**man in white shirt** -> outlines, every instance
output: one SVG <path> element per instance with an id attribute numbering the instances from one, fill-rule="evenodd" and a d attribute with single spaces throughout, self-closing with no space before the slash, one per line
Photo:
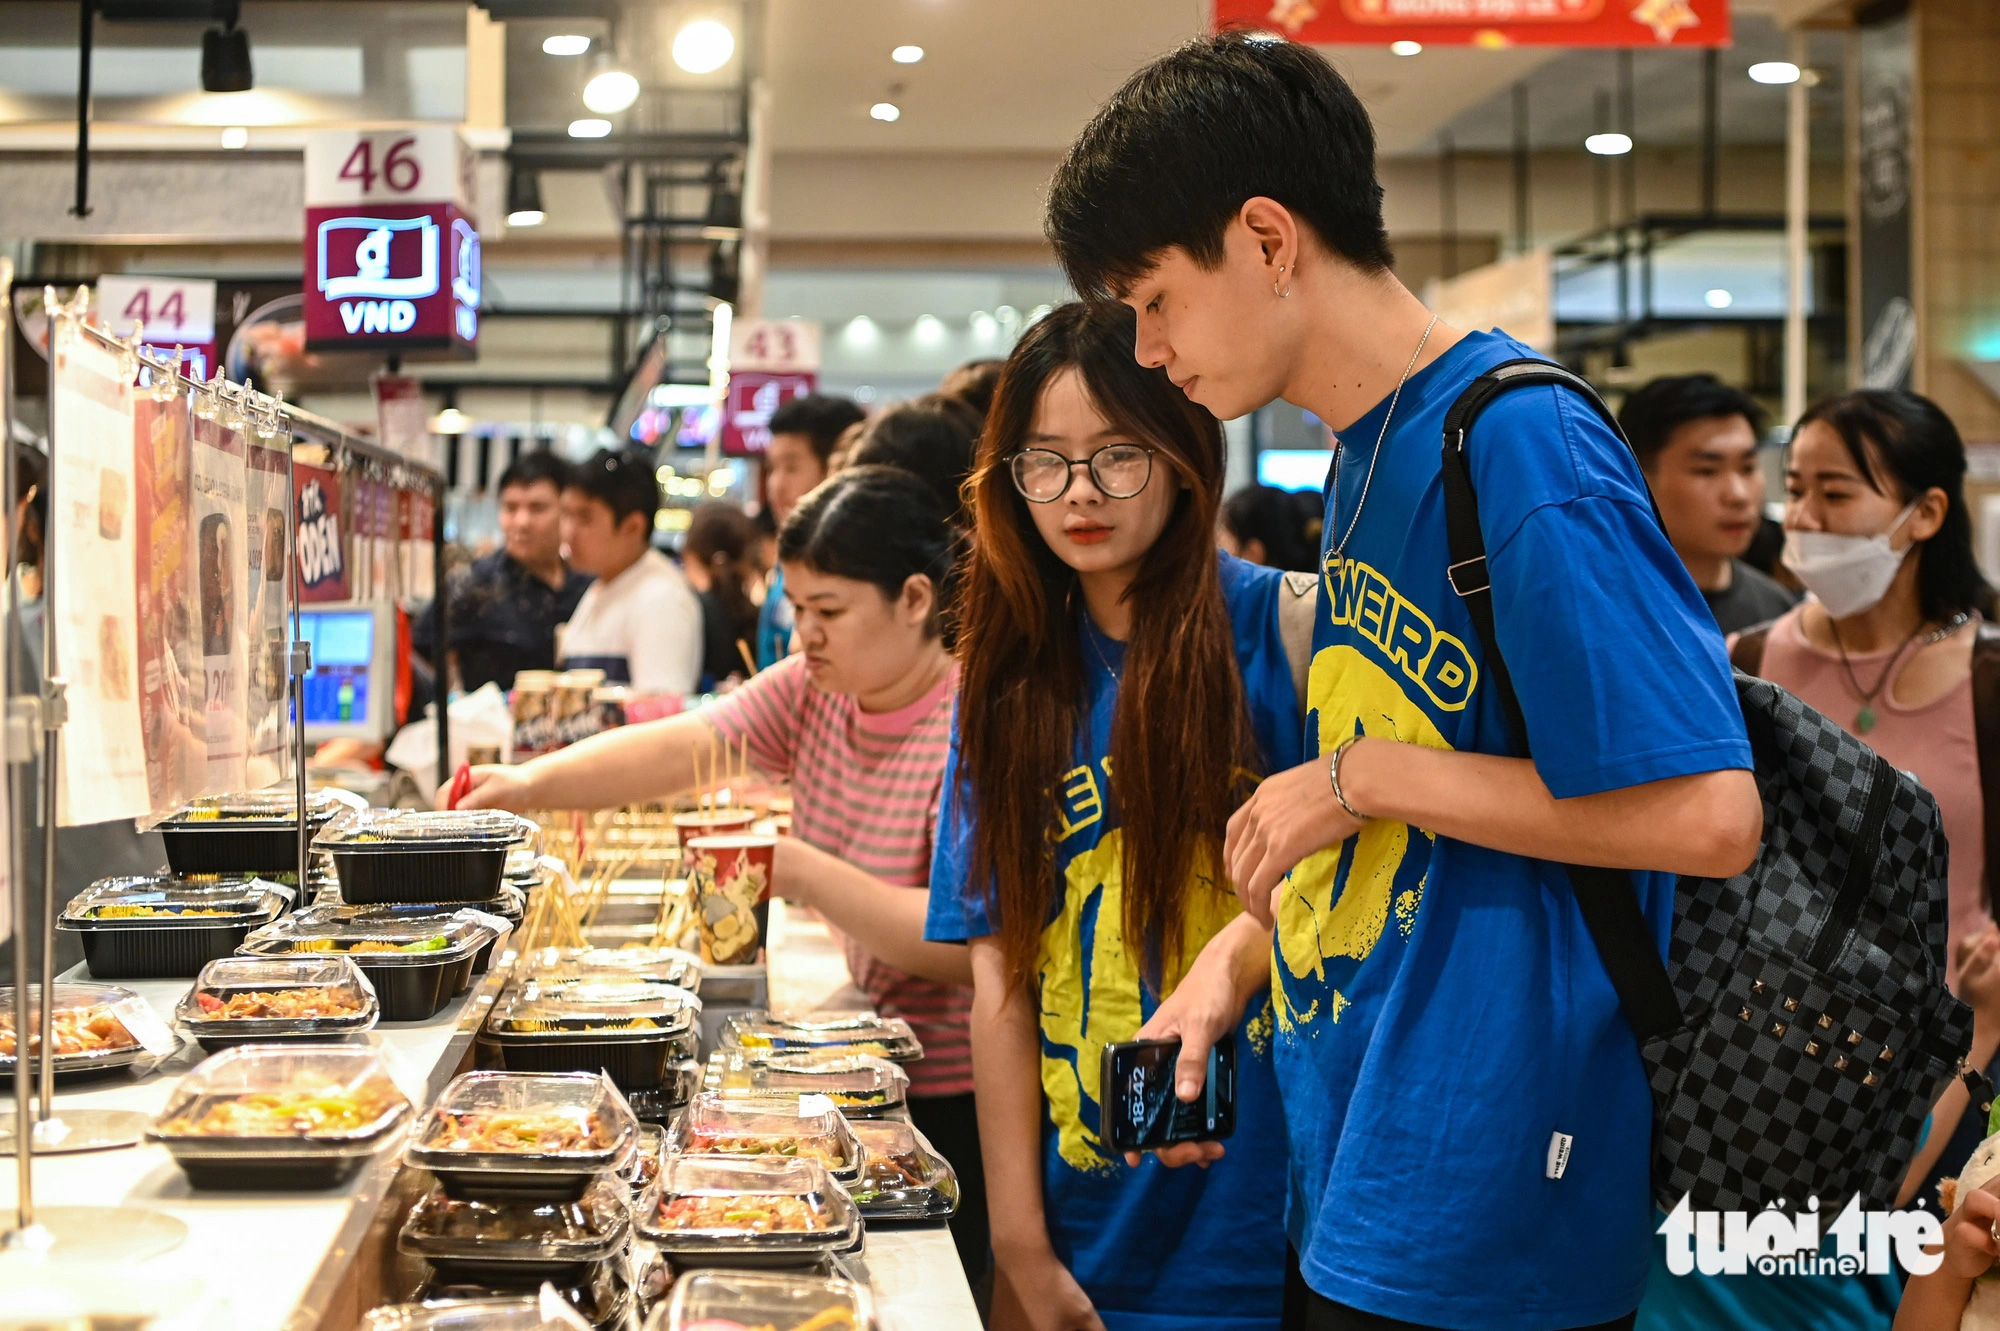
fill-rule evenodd
<path id="1" fill-rule="evenodd" d="M 562 669 L 602 668 L 608 682 L 628 683 L 639 693 L 684 695 L 696 690 L 702 665 L 702 618 L 697 598 L 679 568 L 650 544 L 659 497 L 652 459 L 642 451 L 602 450 L 575 470 L 562 495 L 562 533 L 571 567 L 595 577 L 559 638 Z"/>

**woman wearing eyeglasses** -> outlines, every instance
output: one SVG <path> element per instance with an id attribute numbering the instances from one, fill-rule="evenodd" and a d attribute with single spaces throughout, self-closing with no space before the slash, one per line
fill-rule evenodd
<path id="1" fill-rule="evenodd" d="M 1260 930 L 1239 908 L 1218 861 L 1226 822 L 1257 776 L 1300 762 L 1301 729 L 1281 607 L 1310 608 L 1280 574 L 1217 553 L 1212 540 L 1224 476 L 1221 428 L 1161 373 L 1135 364 L 1130 310 L 1062 306 L 1029 329 L 1004 368 L 970 485 L 975 545 L 964 568 L 959 649 L 962 683 L 932 871 L 926 937 L 969 944 L 974 982 L 972 1057 L 997 1269 L 993 1326 L 1059 1330 L 1277 1327 L 1284 1283 L 1285 1132 L 1269 1060 L 1271 1011 L 1261 1002 L 1236 1031 L 1237 1126 L 1226 1144 L 1173 1148 L 1209 1168 L 1173 1170 L 1107 1146 L 1106 1115 L 1121 1088 L 1100 1084 L 1105 1045 L 1129 1040 L 1190 970 L 1269 950 L 1202 947 L 1224 930 Z"/>

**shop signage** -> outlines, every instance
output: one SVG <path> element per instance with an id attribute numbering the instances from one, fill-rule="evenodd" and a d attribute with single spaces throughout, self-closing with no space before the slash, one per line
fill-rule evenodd
<path id="1" fill-rule="evenodd" d="M 306 136 L 305 320 L 308 350 L 375 348 L 389 351 L 435 349 L 471 356 L 476 348 L 481 280 L 480 243 L 472 207 L 475 159 L 464 141 L 449 125 L 393 129 L 317 131 Z"/>
<path id="2" fill-rule="evenodd" d="M 817 321 L 798 319 L 749 319 L 733 323 L 730 330 L 729 370 L 733 373 L 740 370 L 780 373 L 814 373 L 820 368 L 821 326 Z"/>
<path id="3" fill-rule="evenodd" d="M 184 353 L 183 372 L 190 378 L 206 381 L 216 368 L 216 340 L 215 323 L 216 282 L 208 280 L 106 274 L 97 282 L 96 305 L 109 332 L 129 338 L 136 329 L 142 332 L 144 347 L 170 360 L 177 347 Z"/>
<path id="4" fill-rule="evenodd" d="M 1281 33 L 1294 40 L 1316 44 L 1382 45 L 1399 40 L 1492 47 L 1543 45 L 1588 47 L 1727 46 L 1731 36 L 1728 0 L 1214 0 L 1214 27 L 1254 27 Z"/>
<path id="5" fill-rule="evenodd" d="M 719 446 L 722 453 L 735 456 L 760 455 L 766 451 L 771 437 L 769 423 L 779 408 L 790 400 L 811 394 L 816 388 L 817 373 L 780 373 L 732 370 L 730 374 Z"/>
<path id="6" fill-rule="evenodd" d="M 1858 167 L 1853 176 L 1858 193 L 1856 248 L 1859 277 L 1859 356 L 1854 358 L 1856 387 L 1876 389 L 1908 388 L 1917 348 L 1917 324 L 1912 291 L 1912 160 L 1911 119 L 1913 68 L 1910 19 L 1907 14 L 1879 23 L 1859 25 L 1855 30 L 1858 80 Z"/>
<path id="7" fill-rule="evenodd" d="M 301 603 L 349 600 L 349 580 L 343 531 L 340 481 L 333 471 L 301 464 L 295 467 L 297 552 Z"/>

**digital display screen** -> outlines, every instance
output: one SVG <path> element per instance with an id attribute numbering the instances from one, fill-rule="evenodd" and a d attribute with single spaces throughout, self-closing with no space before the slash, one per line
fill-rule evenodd
<path id="1" fill-rule="evenodd" d="M 1267 449 L 1257 453 L 1257 479 L 1259 484 L 1289 491 L 1309 490 L 1318 491 L 1323 490 L 1333 454 L 1329 449 Z"/>
<path id="2" fill-rule="evenodd" d="M 304 611 L 301 615 L 301 634 L 311 648 L 313 669 L 304 682 L 304 719 L 308 726 L 366 722 L 369 712 L 370 669 L 373 660 L 375 616 L 369 611 Z"/>

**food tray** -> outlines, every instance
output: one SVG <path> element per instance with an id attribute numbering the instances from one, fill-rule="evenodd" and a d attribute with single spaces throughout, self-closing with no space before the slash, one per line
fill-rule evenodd
<path id="1" fill-rule="evenodd" d="M 648 1322 L 648 1331 L 723 1331 L 727 1328 L 770 1328 L 774 1331 L 869 1331 L 875 1321 L 871 1295 L 866 1288 L 846 1279 L 780 1272 L 700 1270 L 688 1274 L 677 1285 L 668 1304 Z"/>
<path id="2" fill-rule="evenodd" d="M 534 824 L 498 810 L 444 811 L 370 810 L 327 826 L 314 841 L 314 846 L 332 855 L 343 901 L 351 905 L 394 904 L 445 904 L 489 902 L 498 897 L 509 846 L 534 835 Z"/>
<path id="3" fill-rule="evenodd" d="M 687 1156 L 720 1156 L 818 1160 L 839 1183 L 851 1184 L 861 1177 L 867 1152 L 844 1117 L 826 1101 L 808 1097 L 769 1100 L 727 1099 L 710 1091 L 697 1094 L 667 1132 L 667 1152 Z"/>
<path id="4" fill-rule="evenodd" d="M 289 787 L 209 797 L 192 802 L 156 826 L 172 869 L 177 873 L 296 873 L 298 864 L 297 794 Z M 327 789 L 307 795 L 309 840 L 339 817 L 367 808 L 365 801 L 347 791 Z"/>
<path id="5" fill-rule="evenodd" d="M 207 1052 L 249 1042 L 337 1040 L 373 1029 L 379 1017 L 379 1002 L 371 983 L 349 957 L 327 956 L 269 957 L 232 956 L 208 963 L 174 1012 L 184 1030 Z"/>
<path id="6" fill-rule="evenodd" d="M 443 1280 L 511 1285 L 574 1281 L 585 1275 L 589 1266 L 613 1256 L 623 1247 L 631 1229 L 629 1191 L 617 1177 L 597 1176 L 579 1198 L 563 1202 L 548 1199 L 513 1201 L 453 1199 L 440 1186 L 416 1202 L 398 1237 L 398 1250 L 427 1259 Z"/>
<path id="7" fill-rule="evenodd" d="M 60 983 L 53 986 L 55 1052 L 50 1064 L 55 1074 L 88 1073 L 126 1067 L 150 1055 L 117 1013 L 119 1005 L 144 1003 L 134 991 L 120 986 L 89 983 Z M 15 1052 L 15 990 L 0 986 L 0 1068 L 11 1079 Z M 40 985 L 29 985 L 28 990 L 31 1057 L 39 1052 Z"/>
<path id="8" fill-rule="evenodd" d="M 659 1178 L 642 1199 L 635 1217 L 636 1228 L 670 1258 L 732 1265 L 796 1267 L 851 1247 L 861 1239 L 862 1224 L 858 1209 L 817 1160 L 670 1156 L 662 1164 Z"/>
<path id="9" fill-rule="evenodd" d="M 433 1016 L 469 985 L 477 953 L 494 943 L 497 923 L 476 912 L 379 914 L 352 907 L 314 908 L 256 930 L 238 950 L 245 955 L 280 956 L 343 954 L 349 956 L 376 989 L 383 1021 L 420 1021 Z"/>
<path id="10" fill-rule="evenodd" d="M 693 1057 L 700 1000 L 684 990 L 618 976 L 579 983 L 562 982 L 545 986 L 532 976 L 507 990 L 488 1017 L 483 1037 L 495 1048 L 501 1066 L 516 1071 L 603 1071 L 626 1093 L 666 1086 L 671 1065 Z"/>
<path id="11" fill-rule="evenodd" d="M 808 1022 L 776 1019 L 767 1011 L 755 1009 L 729 1015 L 721 1037 L 721 1045 L 777 1053 L 832 1050 L 870 1055 L 901 1063 L 921 1060 L 924 1051 L 917 1036 L 905 1020 L 864 1013 L 829 1015 Z"/>
<path id="12" fill-rule="evenodd" d="M 227 1050 L 201 1063 L 175 1087 L 164 1109 L 147 1128 L 146 1139 L 164 1144 L 195 1188 L 259 1189 L 324 1189 L 342 1184 L 371 1156 L 394 1140 L 412 1112 L 409 1102 L 395 1086 L 378 1051 L 364 1047 L 293 1048 L 249 1045 Z"/>
<path id="13" fill-rule="evenodd" d="M 422 1305 L 444 1310 L 475 1304 L 488 1306 L 512 1301 L 539 1300 L 545 1296 L 567 1307 L 572 1321 L 548 1321 L 543 1325 L 570 1329 L 580 1326 L 597 1331 L 628 1331 L 634 1323 L 634 1287 L 623 1259 L 615 1258 L 584 1267 L 581 1275 L 569 1283 L 550 1283 L 546 1292 L 539 1289 L 542 1282 L 526 1281 L 456 1282 L 442 1273 L 435 1273 L 418 1289 L 416 1297 Z M 457 1331 L 488 1331 L 485 1322 L 460 1320 L 439 1324 Z M 561 1317 L 552 1304 L 547 1317 Z"/>
<path id="14" fill-rule="evenodd" d="M 294 890 L 252 877 L 230 877 L 186 882 L 172 877 L 142 876 L 102 879 L 69 901 L 57 921 L 58 929 L 79 935 L 89 972 L 98 979 L 194 978 L 209 961 L 231 955 L 252 931 L 277 919 L 290 906 Z"/>
<path id="15" fill-rule="evenodd" d="M 655 981 L 699 993 L 702 968 L 699 958 L 692 953 L 673 947 L 625 946 L 540 950 L 529 958 L 532 971 L 537 976 L 562 974 L 568 971 L 604 975 L 626 974 L 633 978 Z"/>
<path id="16" fill-rule="evenodd" d="M 900 1067 L 883 1059 L 847 1053 L 756 1055 L 746 1049 L 716 1049 L 707 1063 L 704 1088 L 732 1099 L 823 1095 L 848 1116 L 871 1116 L 905 1104 L 908 1078 Z"/>
<path id="17" fill-rule="evenodd" d="M 911 1124 L 891 1119 L 857 1121 L 851 1128 L 867 1152 L 859 1180 L 848 1188 L 863 1216 L 870 1222 L 881 1220 L 916 1221 L 948 1219 L 957 1209 L 961 1191 L 953 1168 Z"/>
<path id="18" fill-rule="evenodd" d="M 360 1331 L 572 1331 L 579 1324 L 562 1317 L 545 1316 L 539 1296 L 516 1295 L 461 1299 L 447 1299 L 380 1306 L 364 1314 Z"/>
<path id="19" fill-rule="evenodd" d="M 574 1201 L 582 1197 L 595 1175 L 627 1169 L 637 1148 L 638 1123 L 616 1088 L 601 1075 L 481 1071 L 455 1078 L 416 1129 L 405 1159 L 436 1174 L 447 1195 L 454 1199 Z"/>

